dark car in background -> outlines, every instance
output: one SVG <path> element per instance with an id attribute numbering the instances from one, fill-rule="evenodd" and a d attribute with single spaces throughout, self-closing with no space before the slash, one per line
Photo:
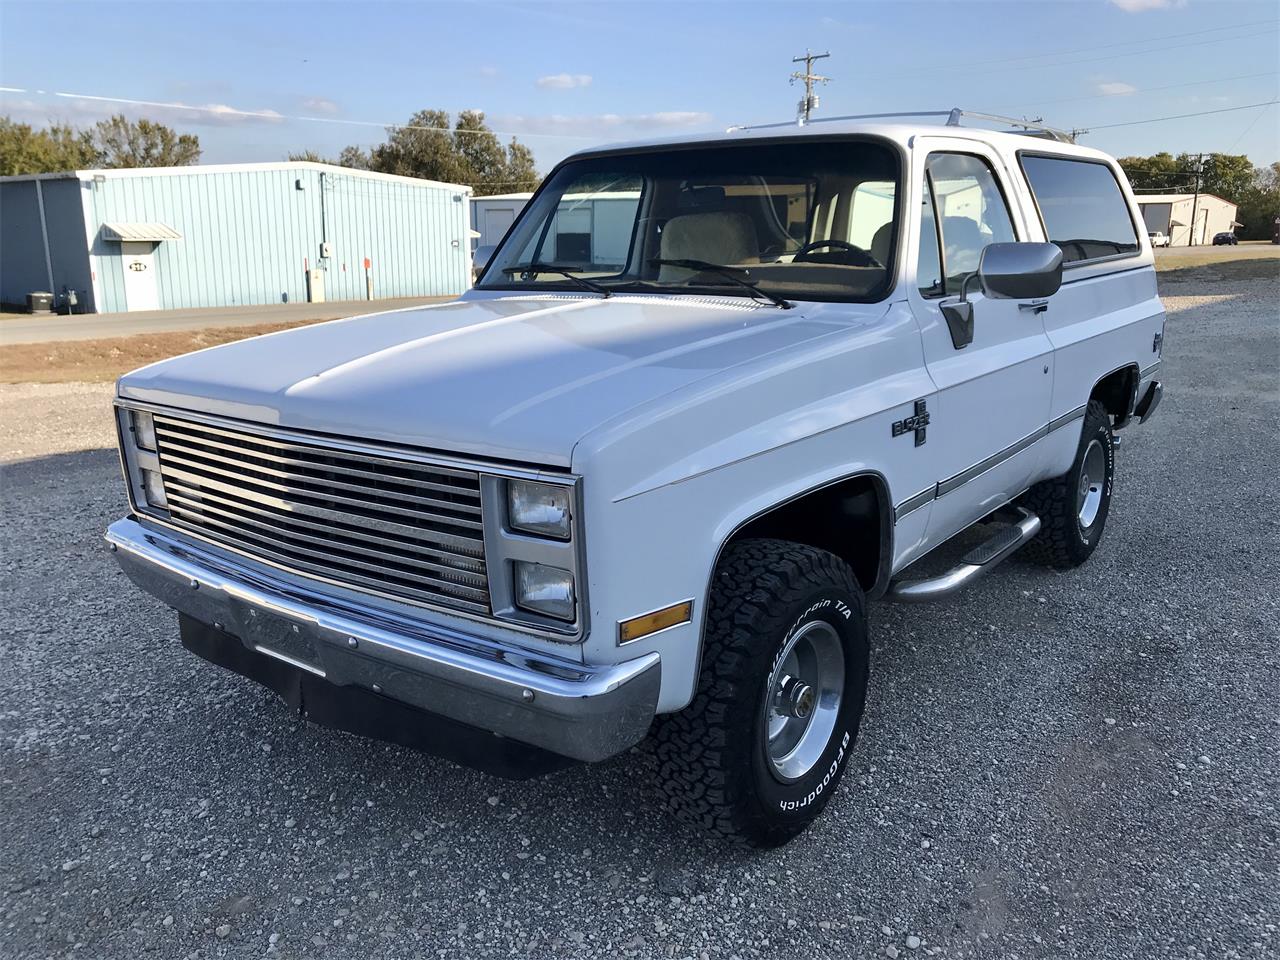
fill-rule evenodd
<path id="1" fill-rule="evenodd" d="M 1212 245 L 1238 245 L 1238 238 L 1230 231 L 1217 233 L 1213 238 Z"/>

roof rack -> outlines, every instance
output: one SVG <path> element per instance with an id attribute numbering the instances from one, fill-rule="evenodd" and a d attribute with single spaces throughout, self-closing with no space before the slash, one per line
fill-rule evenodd
<path id="1" fill-rule="evenodd" d="M 1060 142 L 1074 143 L 1076 136 L 1087 131 L 1079 130 L 1066 131 L 1045 125 L 1038 119 L 1028 120 L 966 110 L 957 107 L 949 110 L 904 112 L 900 111 L 881 113 L 811 118 L 807 124 L 853 120 L 869 120 L 912 117 L 946 117 L 946 126 L 962 126 L 962 119 L 966 118 L 1010 125 L 1016 129 L 1007 132 L 1056 140 Z M 738 125 L 730 127 L 727 132 L 766 129 L 807 125 L 804 120 L 752 125 Z"/>

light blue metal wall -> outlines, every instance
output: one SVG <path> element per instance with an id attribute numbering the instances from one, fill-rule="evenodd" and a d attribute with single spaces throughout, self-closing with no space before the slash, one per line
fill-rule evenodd
<path id="1" fill-rule="evenodd" d="M 457 295 L 469 286 L 467 197 L 461 188 L 363 175 L 343 168 L 295 163 L 286 167 L 245 166 L 223 171 L 113 175 L 86 184 L 87 208 L 93 232 L 91 261 L 98 278 L 102 313 L 126 310 L 120 243 L 103 239 L 101 225 L 108 222 L 162 222 L 178 231 L 183 239 L 159 242 L 154 257 L 161 308 L 170 309 L 307 300 L 306 265 L 326 269 L 326 299 L 365 299 L 364 256 L 373 260 L 374 297 Z M 332 243 L 333 257 L 320 260 L 322 238 Z"/>

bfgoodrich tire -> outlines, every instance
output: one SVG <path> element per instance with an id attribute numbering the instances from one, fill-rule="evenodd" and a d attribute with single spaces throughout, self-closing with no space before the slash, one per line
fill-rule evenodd
<path id="1" fill-rule="evenodd" d="M 1075 567 L 1085 562 L 1093 553 L 1102 537 L 1109 512 L 1114 480 L 1114 439 L 1107 410 L 1099 401 L 1091 401 L 1087 407 L 1079 447 L 1071 468 L 1065 475 L 1037 484 L 1023 497 L 1023 504 L 1041 517 L 1041 533 L 1022 550 L 1030 559 L 1059 568 Z"/>
<path id="2" fill-rule="evenodd" d="M 700 676 L 693 702 L 683 712 L 663 718 L 655 731 L 662 786 L 676 817 L 715 836 L 756 847 L 776 847 L 795 837 L 822 812 L 841 779 L 858 732 L 866 695 L 868 651 L 864 596 L 846 563 L 827 552 L 783 540 L 744 540 L 728 548 L 716 572 L 708 612 Z"/>

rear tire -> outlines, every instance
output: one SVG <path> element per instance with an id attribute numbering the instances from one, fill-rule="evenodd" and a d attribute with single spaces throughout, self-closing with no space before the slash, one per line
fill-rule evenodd
<path id="1" fill-rule="evenodd" d="M 699 682 L 693 701 L 683 712 L 661 718 L 654 733 L 662 788 L 676 817 L 717 837 L 756 847 L 776 847 L 792 839 L 821 813 L 838 784 L 857 735 L 865 701 L 868 655 L 864 596 L 847 564 L 829 552 L 783 540 L 744 540 L 729 547 L 717 568 L 711 593 Z"/>
<path id="2" fill-rule="evenodd" d="M 1109 415 L 1101 402 L 1094 400 L 1087 406 L 1080 442 L 1074 462 L 1066 474 L 1037 484 L 1023 497 L 1023 505 L 1040 516 L 1042 525 L 1038 536 L 1023 548 L 1024 556 L 1056 568 L 1070 568 L 1081 565 L 1092 555 L 1103 535 L 1111 501 L 1114 478 L 1114 441 Z"/>

